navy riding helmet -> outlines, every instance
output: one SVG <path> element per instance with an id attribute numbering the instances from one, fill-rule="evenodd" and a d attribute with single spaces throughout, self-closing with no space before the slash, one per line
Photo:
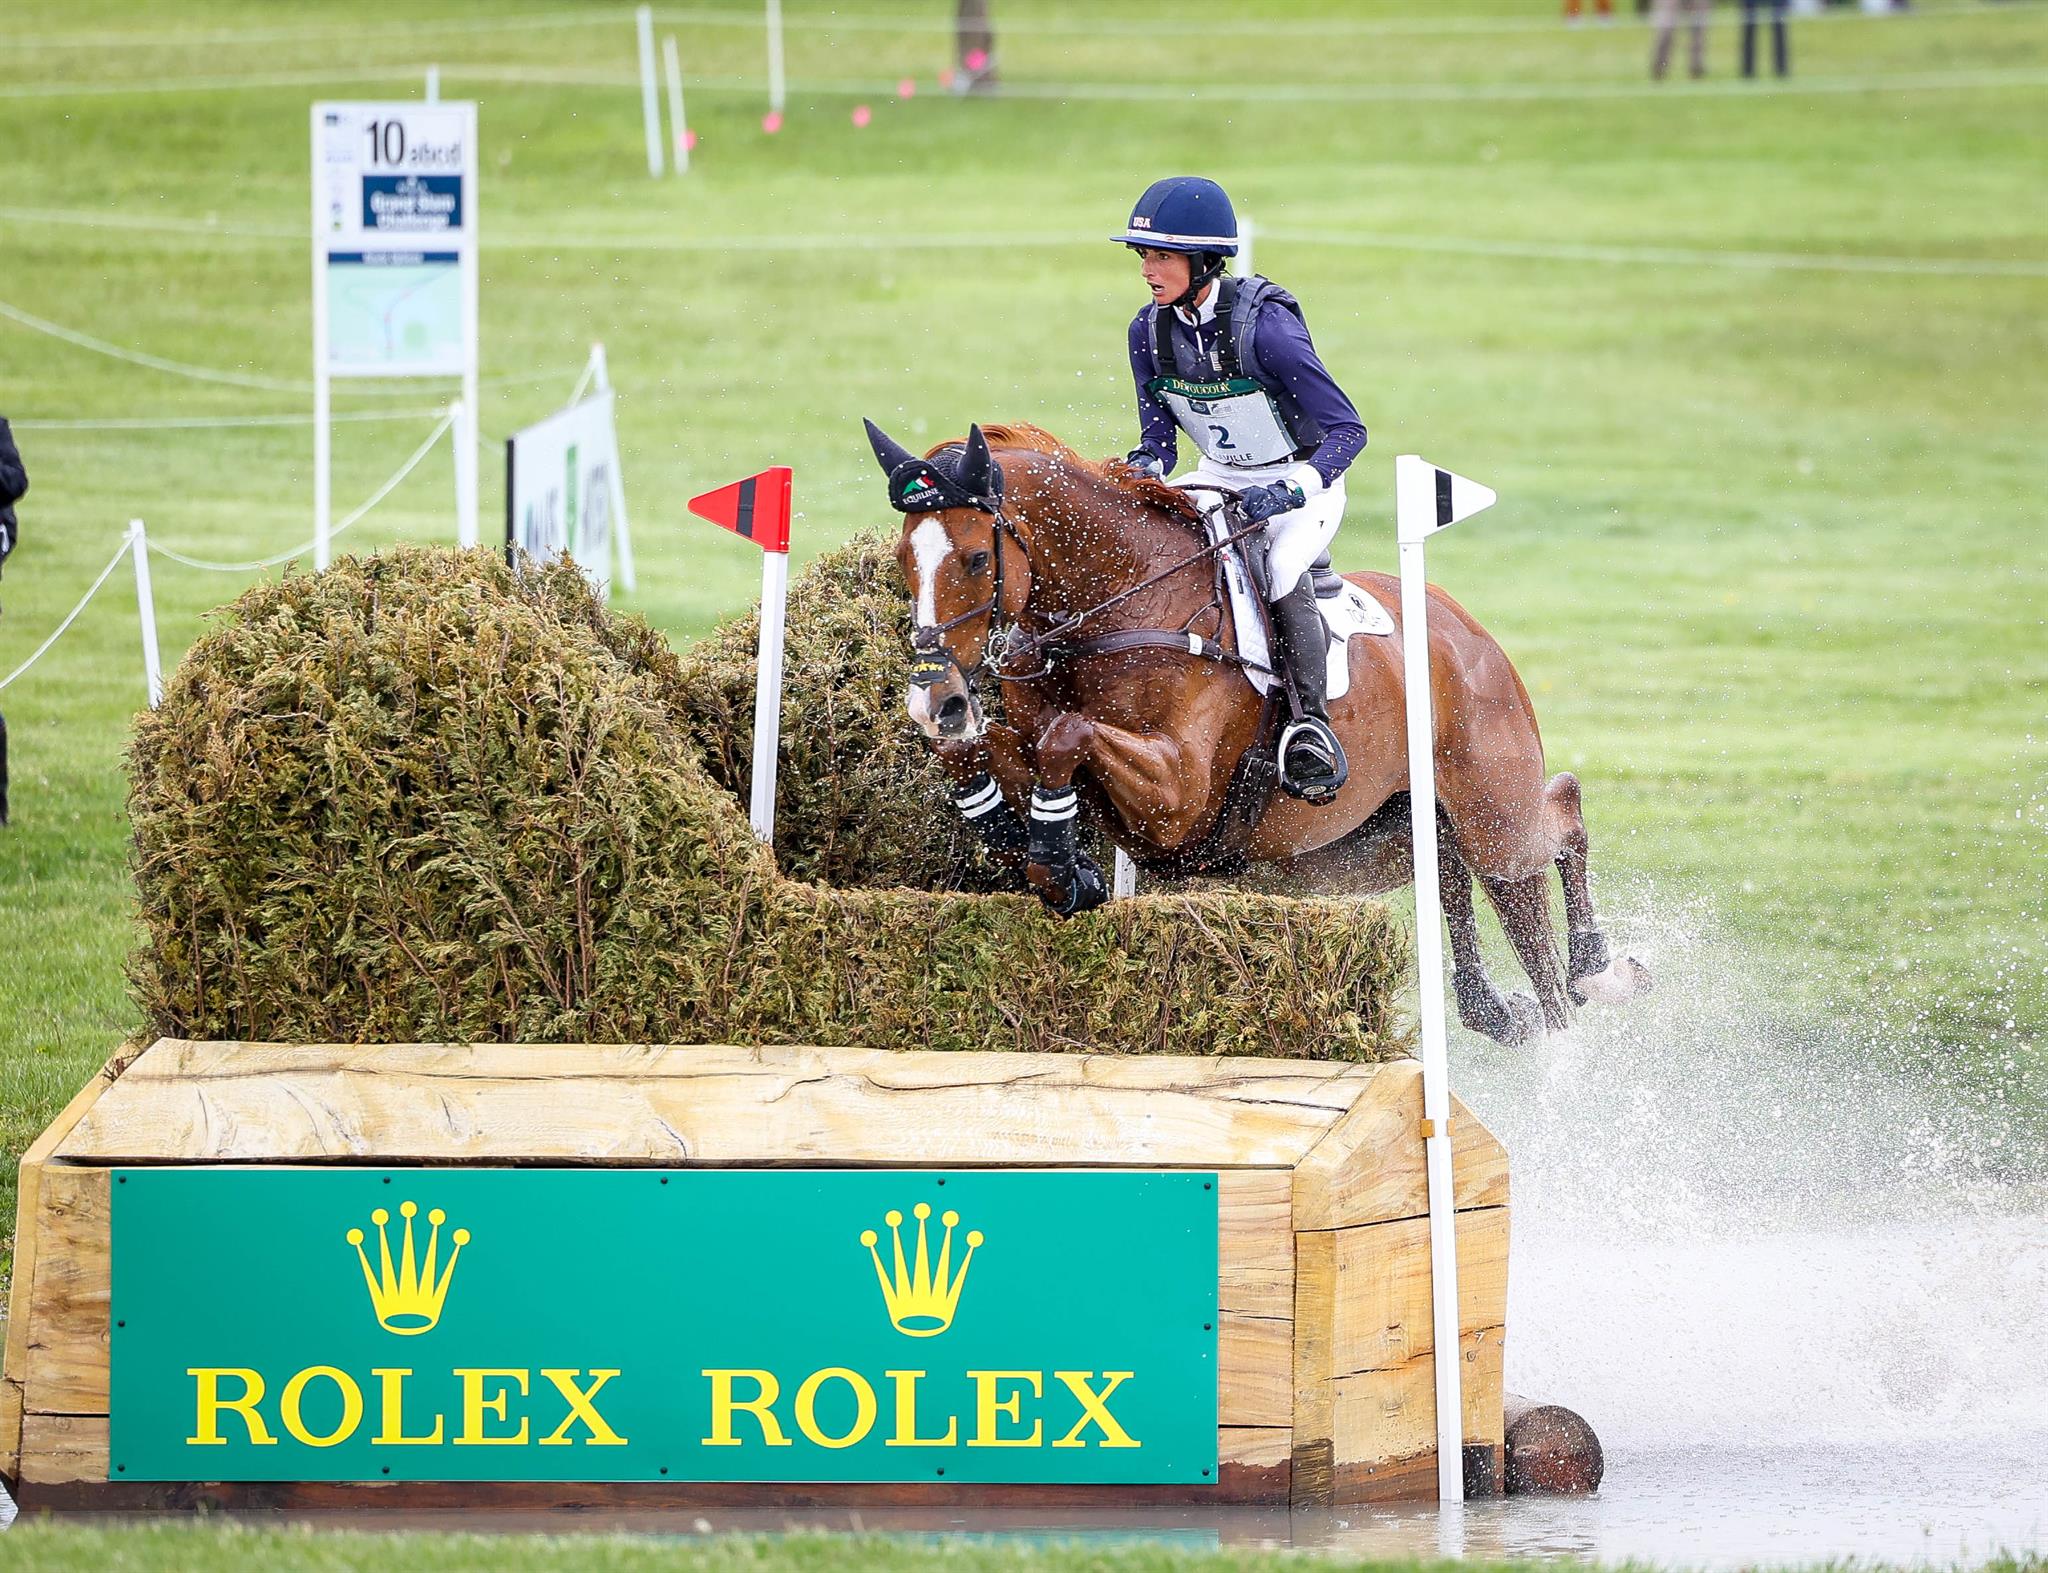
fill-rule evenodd
<path id="1" fill-rule="evenodd" d="M 1237 255 L 1239 248 L 1237 221 L 1229 197 L 1218 183 L 1201 177 L 1177 176 L 1155 181 L 1135 203 L 1125 231 L 1111 238 L 1119 244 L 1189 254 L 1192 259 L 1189 290 L 1173 305 L 1185 305 L 1222 271 L 1224 260 Z"/>

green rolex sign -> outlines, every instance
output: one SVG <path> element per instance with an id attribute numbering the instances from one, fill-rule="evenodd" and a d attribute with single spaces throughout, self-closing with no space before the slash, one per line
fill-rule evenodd
<path id="1" fill-rule="evenodd" d="M 965 1481 L 1201 1484 L 1215 1479 L 1217 1222 L 1215 1174 L 1093 1171 L 784 1171 L 258 1169 L 222 1167 L 117 1170 L 112 1221 L 111 1478 L 133 1480 Z"/>

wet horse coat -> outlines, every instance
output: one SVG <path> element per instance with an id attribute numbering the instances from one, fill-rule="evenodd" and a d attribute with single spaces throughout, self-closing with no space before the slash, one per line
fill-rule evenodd
<path id="1" fill-rule="evenodd" d="M 908 709 L 962 783 L 988 771 L 1013 809 L 1056 801 L 1070 788 L 1111 839 L 1142 863 L 1163 864 L 1212 838 L 1240 763 L 1261 740 L 1264 703 L 1230 661 L 1191 654 L 1187 634 L 1227 651 L 1235 637 L 1191 497 L 1119 465 L 1093 466 L 1035 427 L 994 427 L 918 460 L 871 432 L 892 484 L 917 462 L 933 468 L 947 500 L 976 501 L 908 512 L 897 553 L 911 591 L 918 658 Z M 1504 1042 L 1567 1024 L 1571 1003 L 1638 993 L 1648 977 L 1634 961 L 1611 964 L 1592 910 L 1579 782 L 1569 773 L 1546 779 L 1535 710 L 1513 664 L 1487 632 L 1447 594 L 1430 588 L 1430 639 L 1444 895 L 1460 1015 L 1468 1026 Z M 1399 639 L 1363 638 L 1349 642 L 1350 688 L 1329 710 L 1352 763 L 1350 780 L 1332 802 L 1316 806 L 1276 793 L 1234 840 L 1235 853 L 1320 889 L 1391 890 L 1413 877 L 1407 813 L 1404 673 Z M 1471 889 L 1475 876 L 1493 904 L 1535 991 L 1503 1000 L 1481 963 Z M 1073 894 L 1057 859 L 1027 865 L 1031 884 L 1057 905 Z M 1398 582 L 1386 574 L 1347 575 L 1400 623 Z M 1569 934 L 1568 957 L 1560 957 L 1549 914 L 1548 875 L 1561 873 Z M 986 721 L 975 685 L 984 672 L 1002 685 L 1003 720 Z"/>

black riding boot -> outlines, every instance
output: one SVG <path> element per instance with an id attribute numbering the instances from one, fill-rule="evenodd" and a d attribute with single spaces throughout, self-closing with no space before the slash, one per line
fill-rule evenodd
<path id="1" fill-rule="evenodd" d="M 1289 675 L 1302 708 L 1302 719 L 1283 730 L 1280 747 L 1283 788 L 1296 797 L 1318 805 L 1332 799 L 1348 778 L 1348 766 L 1326 708 L 1327 632 L 1316 602 L 1311 580 L 1305 575 L 1293 590 L 1272 603 L 1273 622 L 1280 643 L 1283 670 Z"/>

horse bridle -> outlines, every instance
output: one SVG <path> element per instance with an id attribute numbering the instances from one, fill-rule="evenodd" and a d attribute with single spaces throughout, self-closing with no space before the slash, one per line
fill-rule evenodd
<path id="1" fill-rule="evenodd" d="M 914 626 L 911 633 L 912 658 L 909 680 L 913 687 L 929 687 L 941 680 L 949 669 L 960 674 L 963 684 L 971 691 L 978 676 L 993 663 L 998 680 L 1009 680 L 1001 670 L 1001 662 L 1009 656 L 1006 648 L 997 654 L 998 643 L 1007 645 L 1007 631 L 1020 627 L 1013 618 L 1005 624 L 1002 606 L 1005 585 L 1003 541 L 1006 535 L 1029 562 L 1028 546 L 997 500 L 977 497 L 972 505 L 991 516 L 993 591 L 989 599 L 939 623 Z M 980 657 L 971 669 L 963 666 L 943 641 L 943 634 L 986 614 L 993 620 Z"/>
<path id="2" fill-rule="evenodd" d="M 1183 560 L 1059 622 L 1038 635 L 1025 632 L 1017 618 L 1005 619 L 1002 604 L 1004 585 L 1002 541 L 1007 534 L 1029 563 L 1029 546 L 996 498 L 976 497 L 971 505 L 991 516 L 994 589 L 990 599 L 945 621 L 912 628 L 911 685 L 928 688 L 951 670 L 959 672 L 964 685 L 972 692 L 977 676 L 991 669 L 999 682 L 1033 682 L 1051 675 L 1058 663 L 1057 643 L 1096 617 L 1157 584 L 1266 529 L 1266 520 L 1230 531 Z M 941 638 L 945 633 L 983 614 L 993 619 L 980 658 L 971 669 L 962 666 Z M 1039 670 L 1027 673 L 1007 673 L 1002 666 L 1016 656 L 1043 654 Z M 1216 492 L 1227 510 L 1237 494 L 1229 487 L 1190 482 L 1181 490 Z M 1023 633 L 1021 644 L 1014 636 Z"/>

